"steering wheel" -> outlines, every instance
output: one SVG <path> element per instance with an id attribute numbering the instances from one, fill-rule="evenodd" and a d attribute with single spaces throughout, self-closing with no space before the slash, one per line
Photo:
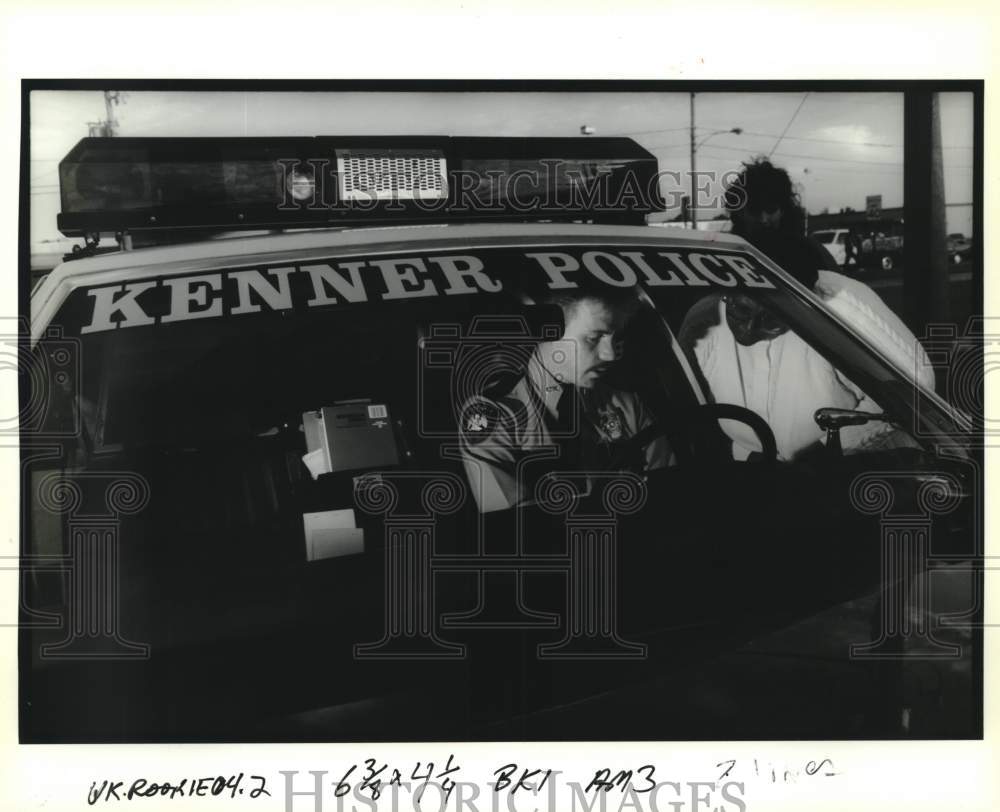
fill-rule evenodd
<path id="1" fill-rule="evenodd" d="M 684 425 L 700 428 L 717 427 L 716 421 L 720 419 L 729 419 L 744 423 L 756 434 L 761 446 L 761 451 L 753 457 L 763 463 L 773 463 L 777 461 L 777 448 L 775 436 L 772 429 L 761 416 L 747 408 L 733 404 L 702 404 L 684 414 L 687 419 L 679 422 Z M 670 434 L 665 430 L 660 422 L 654 422 L 620 444 L 611 465 L 612 469 L 627 461 L 644 457 L 643 451 L 655 441 L 662 438 L 670 440 Z"/>
<path id="2" fill-rule="evenodd" d="M 748 426 L 756 435 L 761 446 L 761 450 L 757 456 L 763 463 L 775 463 L 777 459 L 777 446 L 774 432 L 766 421 L 757 413 L 747 408 L 733 404 L 719 403 L 701 404 L 694 411 L 694 422 L 698 423 L 702 422 L 715 425 L 717 420 L 722 419 L 734 420 Z"/>
<path id="3" fill-rule="evenodd" d="M 668 434 L 659 422 L 654 422 L 644 428 L 634 435 L 616 444 L 617 448 L 609 465 L 610 470 L 616 470 L 620 468 L 630 468 L 629 463 L 639 459 L 644 459 L 644 452 L 652 443 L 659 439 L 669 439 Z"/>

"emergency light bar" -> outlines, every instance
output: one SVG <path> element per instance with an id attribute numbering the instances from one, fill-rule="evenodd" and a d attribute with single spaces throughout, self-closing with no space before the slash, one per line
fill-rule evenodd
<path id="1" fill-rule="evenodd" d="M 221 229 L 304 227 L 435 221 L 538 219 L 644 223 L 646 213 L 665 210 L 655 157 L 628 138 L 524 138 L 343 136 L 298 138 L 84 138 L 59 165 L 61 200 L 58 228 L 64 235 L 188 228 Z"/>

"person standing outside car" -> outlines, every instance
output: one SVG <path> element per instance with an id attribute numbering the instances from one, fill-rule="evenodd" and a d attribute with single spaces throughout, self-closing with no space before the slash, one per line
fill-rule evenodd
<path id="1" fill-rule="evenodd" d="M 822 446 L 825 434 L 813 419 L 817 408 L 834 407 L 878 414 L 883 409 L 763 305 L 747 295 L 707 296 L 690 309 L 679 332 L 679 342 L 698 365 L 712 401 L 746 407 L 767 421 L 775 435 L 780 460 L 793 460 L 805 457 Z M 734 182 L 742 188 L 726 190 L 733 230 L 773 260 L 898 365 L 915 374 L 915 384 L 933 390 L 934 374 L 923 348 L 898 316 L 866 285 L 837 272 L 835 260 L 821 244 L 803 235 L 804 214 L 787 173 L 763 159 L 746 165 Z M 875 421 L 842 430 L 844 453 L 908 443 L 885 422 Z M 758 437 L 735 421 L 720 420 L 720 425 L 733 442 L 733 458 L 744 459 L 761 450 Z"/>
<path id="2" fill-rule="evenodd" d="M 864 270 L 862 265 L 863 243 L 863 239 L 860 233 L 852 229 L 847 237 L 852 247 L 856 274 L 861 274 Z"/>
<path id="3" fill-rule="evenodd" d="M 732 223 L 732 233 L 742 237 L 794 276 L 798 268 L 822 269 L 837 272 L 839 268 L 834 258 L 822 244 L 805 234 L 805 213 L 787 170 L 776 167 L 764 157 L 745 164 L 725 193 L 726 207 Z"/>
<path id="4" fill-rule="evenodd" d="M 856 274 L 859 267 L 857 247 L 854 231 L 850 230 L 844 236 L 844 246 L 845 256 L 843 266 L 845 273 L 853 263 Z"/>
<path id="5" fill-rule="evenodd" d="M 908 372 L 913 372 L 917 385 L 934 390 L 934 373 L 925 352 L 913 333 L 869 285 L 840 273 L 836 261 L 825 247 L 812 237 L 805 236 L 805 213 L 787 171 L 774 165 L 765 158 L 759 158 L 745 165 L 727 190 L 726 203 L 735 233 L 745 238 L 814 293 L 858 332 Z"/>

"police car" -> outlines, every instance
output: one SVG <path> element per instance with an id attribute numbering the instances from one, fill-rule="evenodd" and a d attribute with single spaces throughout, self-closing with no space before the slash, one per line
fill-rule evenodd
<path id="1" fill-rule="evenodd" d="M 61 231 L 86 243 L 38 284 L 31 298 L 29 406 L 23 424 L 25 517 L 20 716 L 22 741 L 563 739 L 567 707 L 579 705 L 589 738 L 672 738 L 651 713 L 587 717 L 587 698 L 623 694 L 711 654 L 844 601 L 884 588 L 886 608 L 854 654 L 880 656 L 901 645 L 898 611 L 935 565 L 977 555 L 975 427 L 963 413 L 917 382 L 922 373 L 855 328 L 782 269 L 734 235 L 648 228 L 645 216 L 663 209 L 655 158 L 627 139 L 321 138 L 294 139 L 83 139 L 61 163 Z M 482 477 L 495 429 L 519 437 L 531 421 L 505 400 L 540 346 L 564 341 L 568 312 L 552 302 L 577 289 L 635 292 L 636 301 L 606 364 L 608 385 L 643 404 L 645 430 L 624 436 L 624 412 L 604 411 L 596 427 L 606 441 L 635 445 L 637 465 L 573 466 L 555 442 L 522 442 L 506 477 L 523 486 L 519 498 L 485 510 Z M 736 300 L 759 305 L 873 406 L 802 402 L 814 441 L 808 455 L 785 450 L 782 425 L 716 391 L 697 345 L 679 340 L 693 311 L 717 312 Z M 670 457 L 646 466 L 641 451 L 665 443 Z M 849 433 L 870 428 L 878 441 L 851 446 Z"/>

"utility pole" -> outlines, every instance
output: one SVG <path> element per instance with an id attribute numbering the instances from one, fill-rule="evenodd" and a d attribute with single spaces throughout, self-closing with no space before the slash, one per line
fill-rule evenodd
<path id="1" fill-rule="evenodd" d="M 118 91 L 105 90 L 103 93 L 105 106 L 105 119 L 102 121 L 92 122 L 88 122 L 89 133 L 90 137 L 113 137 L 117 135 L 117 131 L 118 123 L 114 116 L 113 107 L 121 104 L 124 99 L 122 94 Z"/>
<path id="2" fill-rule="evenodd" d="M 696 150 L 695 125 L 695 92 L 690 92 L 690 181 L 691 189 L 689 205 L 689 210 L 692 229 L 697 229 L 696 175 Z"/>
<path id="3" fill-rule="evenodd" d="M 947 257 L 940 119 L 937 94 L 929 90 L 913 89 L 904 92 L 904 199 L 903 282 L 904 318 L 917 335 L 923 334 L 928 324 L 949 322 L 951 292 Z"/>
<path id="4" fill-rule="evenodd" d="M 744 130 L 740 127 L 733 127 L 728 129 L 713 129 L 703 136 L 699 142 L 696 138 L 695 113 L 695 92 L 690 92 L 690 196 L 688 206 L 690 217 L 691 227 L 697 230 L 697 193 L 698 189 L 696 165 L 696 154 L 699 147 L 703 145 L 714 136 L 722 134 L 733 134 L 740 135 Z"/>
<path id="5" fill-rule="evenodd" d="M 119 104 L 120 96 L 119 91 L 112 91 L 104 90 L 104 97 L 106 112 L 107 137 L 112 137 L 116 135 L 117 123 L 114 117 L 113 106 Z"/>

